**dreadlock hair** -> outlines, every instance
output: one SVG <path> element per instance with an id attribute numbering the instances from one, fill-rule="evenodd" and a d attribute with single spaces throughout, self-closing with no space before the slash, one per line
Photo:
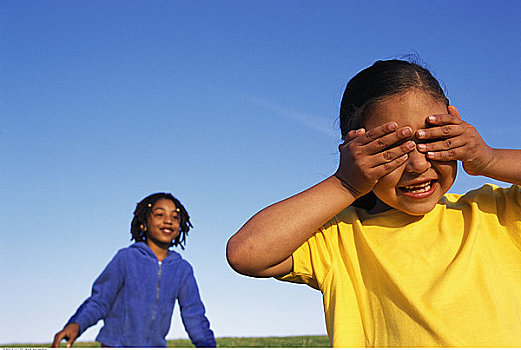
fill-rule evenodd
<path id="1" fill-rule="evenodd" d="M 420 89 L 429 94 L 434 98 L 448 106 L 449 101 L 439 83 L 433 76 L 429 70 L 413 62 L 414 56 L 406 60 L 398 60 L 398 59 L 379 61 L 359 72 L 347 83 L 341 103 L 339 119 L 342 139 L 346 137 L 350 131 L 364 127 L 364 120 L 376 105 L 387 97 L 406 92 L 412 89 Z M 376 197 L 372 191 L 358 199 L 351 205 L 369 210 L 376 203 Z"/>
<path id="2" fill-rule="evenodd" d="M 179 235 L 171 242 L 170 246 L 180 246 L 183 250 L 188 231 L 193 227 L 189 220 L 189 215 L 187 211 L 180 201 L 171 194 L 162 192 L 153 194 L 146 197 L 137 204 L 131 224 L 130 231 L 132 236 L 131 240 L 138 242 L 146 242 L 146 229 L 147 220 L 151 213 L 153 207 L 159 199 L 167 199 L 172 201 L 178 210 L 180 225 L 179 223 L 180 229 Z"/>

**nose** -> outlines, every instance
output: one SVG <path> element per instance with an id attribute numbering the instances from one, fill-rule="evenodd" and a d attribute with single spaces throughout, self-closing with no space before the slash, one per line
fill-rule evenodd
<path id="1" fill-rule="evenodd" d="M 167 216 L 164 217 L 164 223 L 167 224 L 171 224 L 173 223 L 173 219 L 167 215 Z"/>
<path id="2" fill-rule="evenodd" d="M 410 151 L 405 170 L 412 173 L 422 173 L 431 167 L 431 163 L 427 158 L 425 153 L 421 153 L 416 149 Z"/>

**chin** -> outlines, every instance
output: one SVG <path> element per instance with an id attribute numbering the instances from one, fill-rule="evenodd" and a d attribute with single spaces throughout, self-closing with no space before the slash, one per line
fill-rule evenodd
<path id="1" fill-rule="evenodd" d="M 443 193 L 440 189 L 440 186 L 437 184 L 432 188 L 432 192 L 421 195 L 398 195 L 396 199 L 397 201 L 395 208 L 406 213 L 410 215 L 417 216 L 421 216 L 426 214 L 433 210 L 443 195 Z"/>
<path id="2" fill-rule="evenodd" d="M 407 214 L 414 216 L 421 216 L 426 214 L 433 210 L 437 203 L 428 204 L 426 203 L 421 203 L 423 204 L 415 205 L 410 205 L 402 206 L 398 208 L 397 209 L 406 213 Z"/>

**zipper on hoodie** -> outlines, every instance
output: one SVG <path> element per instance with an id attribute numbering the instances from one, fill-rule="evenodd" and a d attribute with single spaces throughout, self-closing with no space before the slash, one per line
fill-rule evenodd
<path id="1" fill-rule="evenodd" d="M 158 280 L 156 290 L 156 298 L 154 306 L 154 309 L 151 321 L 151 323 L 148 336 L 148 341 L 150 341 L 151 334 L 155 321 L 157 310 L 159 298 L 159 290 L 161 278 L 162 268 L 162 262 L 158 260 L 158 274 L 157 272 Z"/>

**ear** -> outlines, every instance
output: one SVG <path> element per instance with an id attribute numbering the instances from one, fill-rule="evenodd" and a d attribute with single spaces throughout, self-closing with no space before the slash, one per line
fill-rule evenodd
<path id="1" fill-rule="evenodd" d="M 459 112 L 455 106 L 451 105 L 447 106 L 449 114 L 456 116 L 457 118 L 461 120 L 462 119 L 459 113 Z"/>

